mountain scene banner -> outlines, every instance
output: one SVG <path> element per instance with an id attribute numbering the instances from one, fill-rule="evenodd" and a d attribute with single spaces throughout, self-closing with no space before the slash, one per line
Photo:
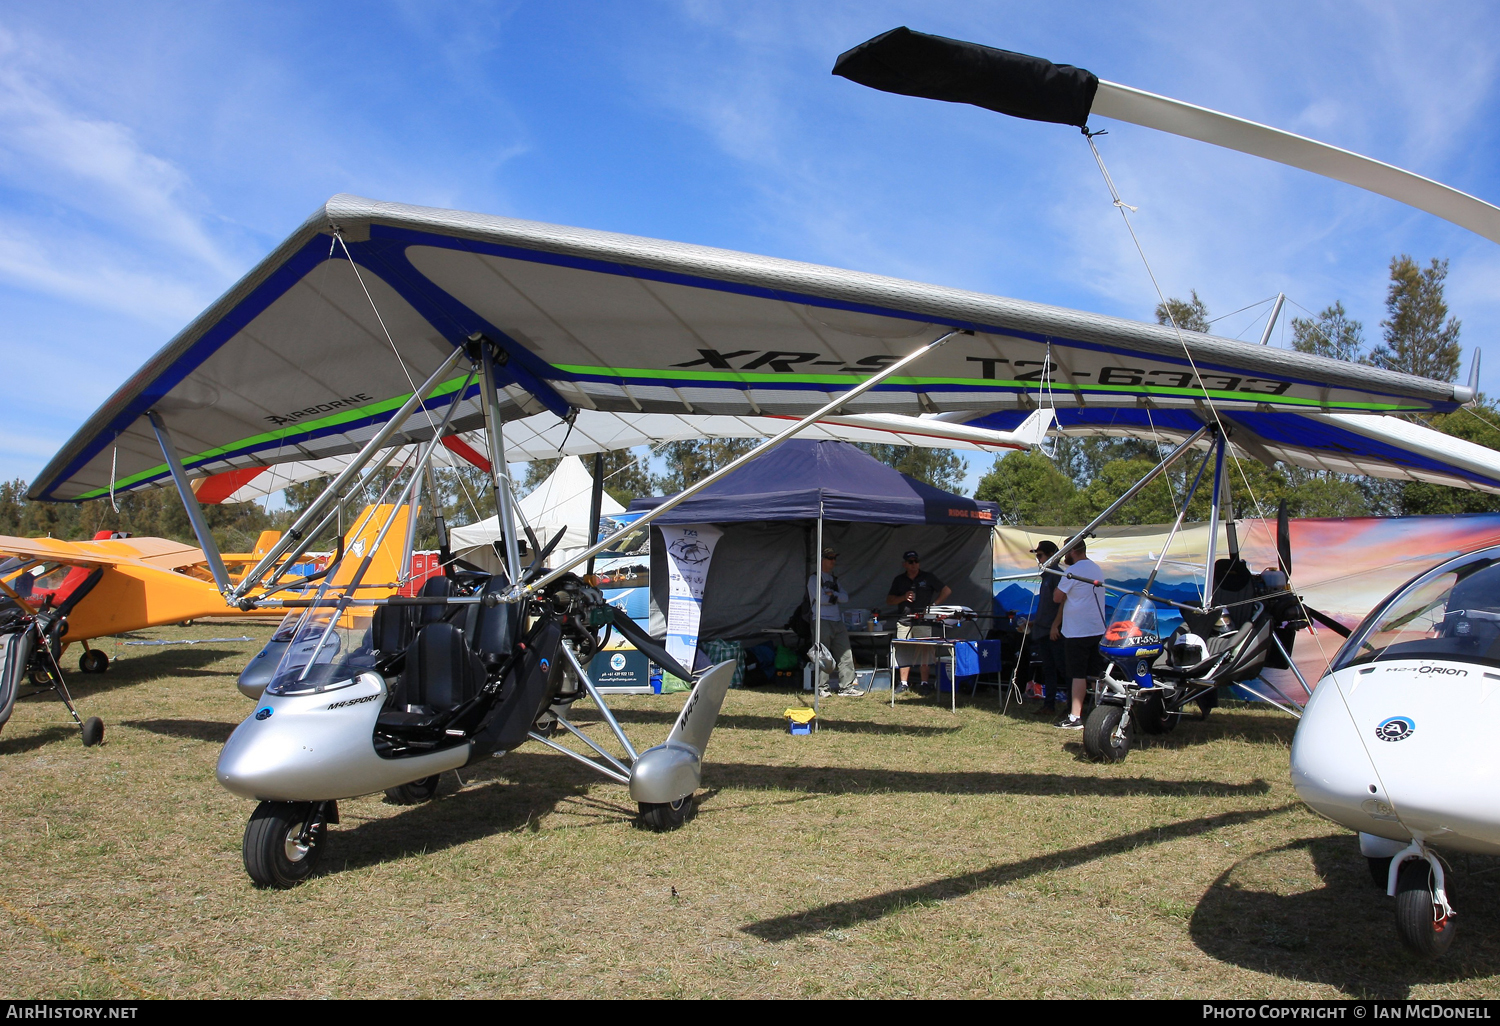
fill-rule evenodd
<path id="1" fill-rule="evenodd" d="M 1379 601 L 1410 579 L 1458 553 L 1500 543 L 1500 513 L 1386 518 L 1312 518 L 1291 520 L 1292 585 L 1307 604 L 1353 629 Z M 1036 569 L 1037 561 L 1030 551 L 1044 538 L 1060 544 L 1071 534 L 1067 528 L 1001 526 L 993 534 L 996 608 L 1028 615 L 1034 610 L 1039 581 L 1006 579 Z M 1088 542 L 1088 555 L 1101 566 L 1110 585 L 1139 590 L 1144 586 L 1170 532 L 1170 525 L 1103 527 Z M 1153 589 L 1155 594 L 1194 604 L 1201 602 L 1208 537 L 1207 524 L 1184 525 L 1172 542 Z M 1328 629 L 1299 632 L 1292 656 L 1309 685 L 1315 685 L 1344 640 Z M 1253 572 L 1276 567 L 1275 520 L 1248 519 L 1237 522 L 1241 553 Z M 1292 697 L 1301 699 L 1300 688 L 1291 672 L 1268 670 L 1265 677 Z M 1162 631 L 1172 631 L 1180 620 L 1174 609 L 1159 607 Z M 1215 552 L 1220 558 L 1227 553 L 1227 532 L 1221 524 Z M 1120 596 L 1111 594 L 1111 609 Z"/>

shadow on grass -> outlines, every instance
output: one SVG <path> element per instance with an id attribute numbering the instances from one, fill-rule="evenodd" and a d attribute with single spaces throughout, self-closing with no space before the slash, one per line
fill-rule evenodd
<path id="1" fill-rule="evenodd" d="M 822 720 L 823 729 L 844 733 L 917 736 L 941 736 L 961 730 L 962 724 L 938 726 L 917 726 L 837 719 L 837 710 L 823 704 L 829 718 Z M 721 713 L 716 722 L 716 729 L 756 730 L 785 733 L 787 728 L 785 717 L 741 714 Z M 679 715 L 680 707 L 670 710 L 630 709 L 612 709 L 616 719 L 622 723 L 672 725 Z M 603 723 L 593 710 L 579 708 L 573 719 L 580 726 L 591 726 Z M 792 704 L 800 704 L 803 700 L 800 696 L 788 699 Z"/>
<path id="2" fill-rule="evenodd" d="M 0 756 L 22 753 L 35 750 L 58 741 L 79 738 L 79 732 L 75 726 L 51 726 L 32 734 L 18 736 L 0 737 Z"/>
<path id="3" fill-rule="evenodd" d="M 226 742 L 238 723 L 184 719 L 124 720 L 121 725 L 143 730 L 164 736 L 190 739 L 219 744 Z"/>
<path id="4" fill-rule="evenodd" d="M 500 782 L 488 775 L 472 778 L 465 772 L 465 778 L 472 786 L 407 809 L 393 816 L 367 820 L 354 826 L 338 828 L 330 837 L 331 850 L 320 874 L 330 874 L 382 864 L 411 855 L 445 850 L 497 834 L 528 829 L 540 830 L 538 821 L 568 799 L 586 798 L 586 784 Z M 619 812 L 621 822 L 632 817 L 635 809 L 617 809 L 610 803 L 589 802 L 589 806 L 606 812 Z"/>
<path id="5" fill-rule="evenodd" d="M 1240 797 L 1265 795 L 1270 790 L 1269 783 L 1260 779 L 1241 784 L 1204 780 L 1177 781 L 1148 778 L 1077 776 L 1049 773 L 1004 773 L 1000 772 L 895 770 L 861 767 L 795 767 L 713 762 L 711 754 L 704 767 L 704 777 L 718 786 L 752 790 L 772 789 L 836 794 L 895 793 L 1126 796 L 1191 796 Z"/>
<path id="6" fill-rule="evenodd" d="M 833 903 L 793 914 L 766 919 L 740 927 L 742 931 L 768 942 L 779 942 L 832 929 L 851 928 L 915 906 L 951 900 L 982 890 L 1133 851 L 1165 841 L 1194 836 L 1229 826 L 1253 822 L 1300 807 L 1296 802 L 1275 808 L 1223 814 L 1160 826 L 1014 862 L 1001 863 L 976 872 L 891 891 L 861 899 Z"/>
<path id="7" fill-rule="evenodd" d="M 1356 999 L 1408 999 L 1414 986 L 1448 984 L 1500 975 L 1500 878 L 1476 871 L 1500 866 L 1495 858 L 1453 856 L 1448 891 L 1455 901 L 1457 933 L 1447 956 L 1436 962 L 1418 961 L 1401 947 L 1394 924 L 1394 901 L 1373 885 L 1354 836 L 1340 834 L 1298 841 L 1242 860 L 1216 879 L 1199 902 L 1189 925 L 1194 944 L 1211 957 L 1267 974 L 1329 985 Z M 1257 887 L 1255 877 L 1275 873 L 1277 857 L 1303 851 L 1310 857 L 1321 886 L 1289 895 Z"/>
<path id="8" fill-rule="evenodd" d="M 104 674 L 84 674 L 77 666 L 77 649 L 71 649 L 60 662 L 66 685 L 74 700 L 82 700 L 120 688 L 163 677 L 226 677 L 230 671 L 203 669 L 229 655 L 238 654 L 228 649 L 211 649 L 200 646 L 186 646 L 179 649 L 159 649 L 147 655 L 113 661 Z M 18 700 L 56 700 L 51 689 L 43 689 Z"/>

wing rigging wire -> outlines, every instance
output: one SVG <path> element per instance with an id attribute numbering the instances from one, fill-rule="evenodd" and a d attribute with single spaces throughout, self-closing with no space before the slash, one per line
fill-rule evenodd
<path id="1" fill-rule="evenodd" d="M 394 355 L 413 393 L 417 392 L 417 387 L 369 290 L 364 281 L 358 265 L 350 252 L 341 232 L 335 230 L 332 235 L 343 251 Z M 512 507 L 516 506 L 515 490 L 507 465 L 496 469 L 497 475 L 511 495 Z M 478 508 L 460 473 L 455 472 L 455 477 L 465 495 L 477 523 L 480 519 Z M 431 430 L 436 433 L 438 429 L 431 412 L 426 403 L 422 403 L 422 410 Z M 452 400 L 456 404 L 463 399 L 462 392 Z M 520 515 L 522 522 L 526 524 L 524 515 Z M 333 253 L 330 246 L 330 258 Z"/>
<path id="2" fill-rule="evenodd" d="M 1205 400 L 1205 405 L 1219 430 L 1221 440 L 1227 445 L 1228 434 L 1198 370 L 1189 348 L 1163 292 L 1126 211 L 1137 212 L 1139 208 L 1126 203 L 1122 200 L 1095 142 L 1094 137 L 1108 133 L 1102 131 L 1092 132 L 1084 127 L 1081 131 L 1089 146 L 1112 198 L 1113 205 L 1117 208 L 1163 307 Z M 1232 461 L 1258 514 L 1259 525 L 1275 548 L 1275 538 L 1271 536 L 1263 507 L 1238 459 L 1233 457 Z M 1296 596 L 1325 662 L 1330 659 L 1319 635 L 1311 626 L 1311 622 L 1300 596 Z M 1205 574 L 1204 594 L 1209 595 L 1209 583 Z M 1205 599 L 1205 603 L 1211 601 L 1211 596 Z"/>

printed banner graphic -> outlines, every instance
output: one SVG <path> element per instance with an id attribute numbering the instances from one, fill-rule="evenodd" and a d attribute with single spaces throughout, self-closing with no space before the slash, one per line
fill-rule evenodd
<path id="1" fill-rule="evenodd" d="M 669 599 L 665 645 L 667 651 L 687 669 L 692 670 L 697 647 L 704 588 L 715 545 L 724 532 L 708 524 L 680 527 L 667 526 L 660 528 L 666 546 L 669 571 Z"/>
<path id="2" fill-rule="evenodd" d="M 1290 522 L 1293 589 L 1310 606 L 1353 629 L 1379 601 L 1408 580 L 1447 559 L 1473 549 L 1500 544 L 1500 514 L 1470 514 L 1389 518 L 1294 519 Z M 1104 569 L 1108 583 L 1122 588 L 1141 589 L 1155 564 L 1170 530 L 1170 525 L 1103 527 L 1088 542 L 1088 555 Z M 996 607 L 1029 615 L 1034 607 L 1037 581 L 1004 579 L 1036 569 L 1037 560 L 1029 551 L 1045 538 L 1061 544 L 1070 533 L 1064 528 L 999 527 L 993 535 Z M 1172 542 L 1152 590 L 1157 594 L 1196 605 L 1201 599 L 1207 550 L 1207 526 L 1186 525 Z M 1344 639 L 1322 628 L 1298 633 L 1292 658 L 1310 686 L 1315 686 Z M 1242 557 L 1254 572 L 1276 565 L 1274 520 L 1246 519 L 1237 524 Z M 1264 675 L 1288 694 L 1298 698 L 1301 689 L 1291 671 L 1266 670 Z M 1158 609 L 1161 634 L 1170 633 L 1180 618 L 1167 606 Z M 1227 536 L 1221 526 L 1215 555 L 1227 555 Z"/>

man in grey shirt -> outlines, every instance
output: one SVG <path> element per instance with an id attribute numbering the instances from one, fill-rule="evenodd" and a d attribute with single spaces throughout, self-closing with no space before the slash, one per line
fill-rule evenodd
<path id="1" fill-rule="evenodd" d="M 1062 638 L 1066 672 L 1071 681 L 1071 699 L 1069 713 L 1054 725 L 1064 729 L 1083 729 L 1082 709 L 1087 690 L 1088 678 L 1102 674 L 1105 668 L 1104 658 L 1099 649 L 1099 642 L 1106 629 L 1105 616 L 1106 593 L 1102 585 L 1104 574 L 1098 564 L 1088 558 L 1085 543 L 1081 538 L 1063 557 L 1068 571 L 1056 584 L 1054 597 L 1061 607 L 1050 635 L 1054 640 Z"/>
<path id="2" fill-rule="evenodd" d="M 851 647 L 840 604 L 848 601 L 848 594 L 842 589 L 834 572 L 838 554 L 832 547 L 823 549 L 820 574 L 810 575 L 807 586 L 810 608 L 816 608 L 821 577 L 822 596 L 820 641 L 829 651 L 837 662 L 837 690 L 831 690 L 827 684 L 820 681 L 818 685 L 818 695 L 825 698 L 831 694 L 856 695 L 860 693 L 855 685 L 856 677 Z"/>

